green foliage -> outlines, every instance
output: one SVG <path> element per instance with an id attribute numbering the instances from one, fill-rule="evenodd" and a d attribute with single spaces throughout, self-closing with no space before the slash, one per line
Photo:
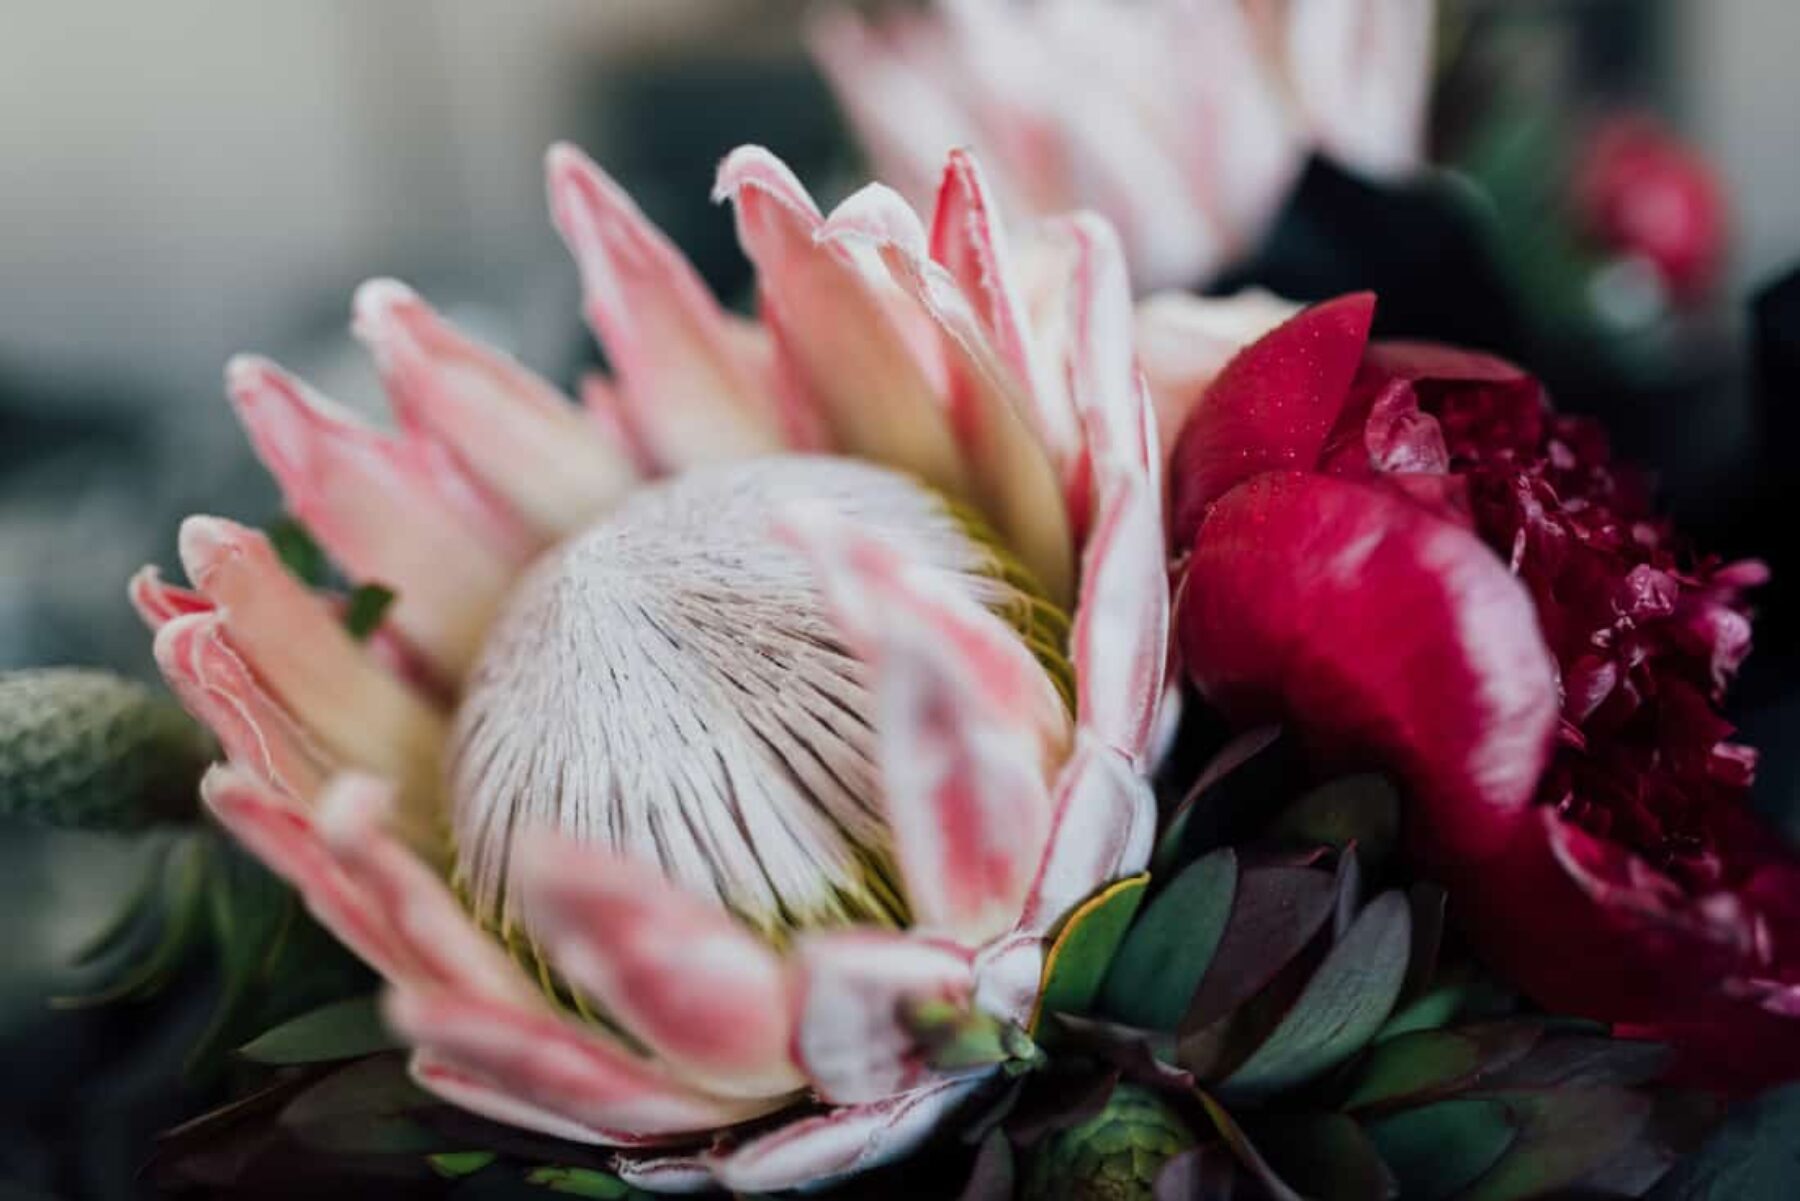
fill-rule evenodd
<path id="1" fill-rule="evenodd" d="M 354 997 L 316 1008 L 264 1032 L 240 1048 L 238 1053 L 249 1061 L 274 1066 L 339 1061 L 397 1048 L 398 1044 L 381 1021 L 375 997 Z"/>
<path id="2" fill-rule="evenodd" d="M 211 739 L 174 704 L 140 684 L 106 672 L 73 668 L 46 668 L 0 673 L 0 815 L 63 828 L 139 830 L 156 823 L 191 816 L 196 808 L 198 779 L 212 756 Z"/>
<path id="3" fill-rule="evenodd" d="M 1052 1134 L 1035 1149 L 1024 1173 L 1022 1197 L 1027 1201 L 1147 1201 L 1154 1196 L 1155 1181 L 1167 1162 L 1196 1143 L 1196 1137 L 1187 1122 L 1166 1100 L 1146 1088 L 1127 1084 L 1116 1088 L 1100 1113 L 1072 1127 Z"/>
<path id="4" fill-rule="evenodd" d="M 1090 1008 L 1143 899 L 1149 876 L 1139 875 L 1113 885 L 1071 914 L 1047 954 L 1040 1007 L 1051 1012 L 1084 1013 Z"/>
<path id="5" fill-rule="evenodd" d="M 1237 888 L 1237 860 L 1232 850 L 1220 850 L 1187 867 L 1153 901 L 1121 945 L 1107 975 L 1102 993 L 1104 1010 L 1118 1020 L 1147 1029 L 1174 1030 L 1209 965 L 1223 933 Z"/>
<path id="6" fill-rule="evenodd" d="M 353 590 L 348 599 L 343 620 L 346 629 L 355 640 L 364 641 L 380 626 L 395 598 L 394 591 L 378 584 L 364 584 Z"/>
<path id="7" fill-rule="evenodd" d="M 306 916 L 290 889 L 220 833 L 206 826 L 175 832 L 161 843 L 143 880 L 116 915 L 76 958 L 79 964 L 104 965 L 111 980 L 94 992 L 57 1000 L 61 1007 L 85 1007 L 144 1000 L 159 994 L 188 967 L 210 958 L 218 974 L 218 997 L 211 1021 L 188 1058 L 191 1073 L 204 1078 L 223 1067 L 223 1053 L 234 1041 L 321 1004 L 368 989 L 369 973 Z"/>
<path id="8" fill-rule="evenodd" d="M 1794 1196 L 1800 1177 L 1800 1083 L 1770 1091 L 1740 1107 L 1697 1153 L 1676 1167 L 1651 1194 L 1651 1201 L 1786 1201 Z"/>

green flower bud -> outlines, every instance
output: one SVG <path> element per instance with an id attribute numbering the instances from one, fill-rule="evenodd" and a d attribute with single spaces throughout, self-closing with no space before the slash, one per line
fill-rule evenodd
<path id="1" fill-rule="evenodd" d="M 1196 1145 L 1196 1137 L 1185 1121 L 1155 1093 L 1138 1085 L 1120 1084 L 1101 1113 L 1077 1126 L 1049 1135 L 1033 1152 L 1025 1174 L 1023 1201 L 1151 1201 L 1156 1178 L 1170 1158 Z"/>
<path id="2" fill-rule="evenodd" d="M 127 830 L 194 811 L 198 778 L 211 757 L 209 738 L 178 707 L 139 684 L 102 671 L 70 668 L 49 668 L 0 673 L 0 815 L 66 828 Z"/>

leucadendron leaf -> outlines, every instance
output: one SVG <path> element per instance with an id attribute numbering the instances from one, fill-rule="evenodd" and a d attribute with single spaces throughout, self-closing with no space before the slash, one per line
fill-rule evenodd
<path id="1" fill-rule="evenodd" d="M 1391 781 L 1379 774 L 1363 774 L 1340 777 L 1318 787 L 1300 797 L 1273 822 L 1267 836 L 1275 842 L 1306 847 L 1329 845 L 1341 851 L 1353 845 L 1365 866 L 1378 873 L 1392 854 L 1398 840 L 1401 797 Z"/>
<path id="2" fill-rule="evenodd" d="M 1800 1179 L 1800 1083 L 1770 1091 L 1737 1107 L 1734 1113 L 1695 1153 L 1678 1163 L 1650 1194 L 1650 1201 L 1786 1201 L 1795 1195 L 1795 1182 Z"/>
<path id="3" fill-rule="evenodd" d="M 1365 907 L 1308 981 L 1295 1003 L 1252 1053 L 1220 1086 L 1222 1096 L 1255 1099 L 1296 1086 L 1343 1062 L 1373 1038 L 1394 1005 L 1403 983 L 1411 940 L 1410 910 L 1403 894 L 1388 891 Z"/>
<path id="4" fill-rule="evenodd" d="M 1179 1024 L 1211 962 L 1232 911 L 1238 873 L 1236 854 L 1227 848 L 1208 855 L 1186 868 L 1152 900 L 1119 948 L 1100 992 L 1099 1010 L 1109 1018 L 1124 1024 L 1155 1030 L 1172 1030 Z"/>
<path id="5" fill-rule="evenodd" d="M 1519 1135 L 1509 1109 L 1499 1101 L 1487 1099 L 1451 1099 L 1403 1111 L 1367 1124 L 1365 1130 L 1383 1161 L 1399 1183 L 1401 1195 L 1412 1201 L 1446 1201 L 1478 1179 L 1498 1162 Z"/>
<path id="6" fill-rule="evenodd" d="M 365 1059 L 333 1072 L 288 1102 L 279 1115 L 279 1125 L 303 1145 L 317 1151 L 335 1154 L 429 1154 L 447 1150 L 445 1137 L 417 1118 L 435 1103 L 411 1082 L 400 1057 L 383 1055 Z"/>
<path id="7" fill-rule="evenodd" d="M 1091 1008 L 1140 907 L 1150 877 L 1145 873 L 1113 884 L 1077 908 L 1067 919 L 1046 956 L 1039 1013 L 1086 1014 Z"/>
<path id="8" fill-rule="evenodd" d="M 380 1019 L 376 999 L 372 996 L 350 998 L 314 1009 L 263 1033 L 239 1049 L 239 1055 L 254 1062 L 272 1065 L 314 1063 L 355 1058 L 400 1046 Z"/>

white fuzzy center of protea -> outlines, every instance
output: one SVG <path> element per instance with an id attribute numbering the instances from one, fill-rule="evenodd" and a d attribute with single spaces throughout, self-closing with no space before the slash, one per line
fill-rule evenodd
<path id="1" fill-rule="evenodd" d="M 853 460 L 787 455 L 694 471 L 637 493 L 614 514 L 553 550 L 522 579 L 488 636 L 458 712 L 448 768 L 458 876 L 477 917 L 509 931 L 521 922 L 508 878 L 516 834 L 526 828 L 549 828 L 659 865 L 670 879 L 721 902 L 771 934 L 793 927 L 904 919 L 904 903 L 892 885 L 891 840 L 883 817 L 868 668 L 849 650 L 826 608 L 815 570 L 771 533 L 777 515 L 797 502 L 829 505 L 916 560 L 951 572 L 983 603 L 1005 602 L 1010 586 L 995 579 L 991 555 L 935 495 L 901 475 Z"/>

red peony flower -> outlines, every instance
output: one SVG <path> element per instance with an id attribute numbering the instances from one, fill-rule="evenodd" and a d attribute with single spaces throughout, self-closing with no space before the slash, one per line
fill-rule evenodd
<path id="1" fill-rule="evenodd" d="M 1240 721 L 1287 720 L 1326 759 L 1380 763 L 1405 777 L 1413 795 L 1410 833 L 1417 854 L 1452 886 L 1464 926 L 1490 963 L 1547 1007 L 1642 1028 L 1691 1050 L 1683 1069 L 1693 1080 L 1730 1089 L 1800 1074 L 1800 861 L 1745 805 L 1756 755 L 1733 742 L 1717 706 L 1751 642 L 1744 593 L 1767 576 L 1761 565 L 1696 557 L 1651 510 L 1643 477 L 1611 461 L 1605 436 L 1593 422 L 1552 412 L 1537 381 L 1508 362 L 1435 345 L 1368 342 L 1374 298 L 1358 294 L 1308 309 L 1245 350 L 1214 381 L 1180 434 L 1171 463 L 1175 539 L 1188 554 L 1179 607 L 1179 641 L 1189 674 L 1208 697 Z"/>
<path id="2" fill-rule="evenodd" d="M 1671 293 L 1689 299 L 1706 291 L 1719 275 L 1727 249 L 1729 220 L 1724 192 L 1711 165 L 1652 117 L 1633 115 L 1608 119 L 1594 131 L 1575 181 L 1575 200 L 1579 217 L 1590 235 L 1611 251 L 1641 256 L 1653 265 Z"/>

